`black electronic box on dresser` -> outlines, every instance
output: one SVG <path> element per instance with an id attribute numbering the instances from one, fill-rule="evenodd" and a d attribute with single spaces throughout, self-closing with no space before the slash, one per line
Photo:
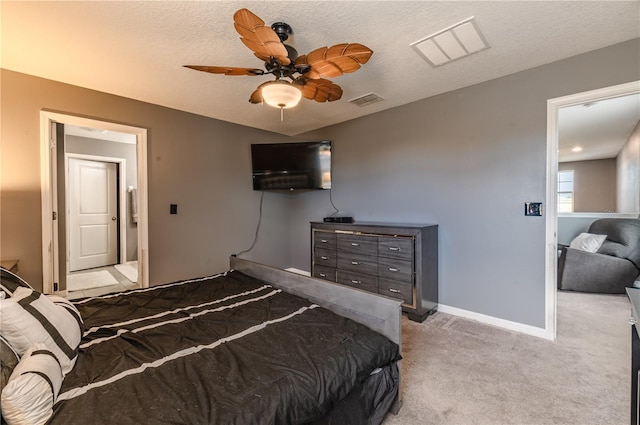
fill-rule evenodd
<path id="1" fill-rule="evenodd" d="M 403 300 L 402 308 L 411 320 L 421 322 L 437 310 L 438 302 L 438 225 L 364 223 L 343 223 L 311 222 L 311 252 L 312 276 Z"/>

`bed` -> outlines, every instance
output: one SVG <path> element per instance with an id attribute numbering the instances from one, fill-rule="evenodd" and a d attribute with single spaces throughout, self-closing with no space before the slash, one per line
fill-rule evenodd
<path id="1" fill-rule="evenodd" d="M 62 369 L 68 368 L 57 392 L 55 376 L 51 392 L 55 402 L 45 423 L 56 425 L 91 424 L 380 424 L 388 412 L 397 412 L 400 407 L 400 302 L 238 258 L 231 257 L 229 271 L 219 275 L 75 301 L 67 310 L 76 309 L 80 314 L 83 332 L 73 365 L 66 364 L 73 353 L 58 354 Z M 20 364 L 37 356 L 22 347 L 23 355 Z M 5 410 L 5 392 L 13 378 L 13 373 L 3 393 L 3 414 Z M 8 299 L 3 301 L 3 326 L 5 319 Z M 61 303 L 56 297 L 40 296 Z"/>

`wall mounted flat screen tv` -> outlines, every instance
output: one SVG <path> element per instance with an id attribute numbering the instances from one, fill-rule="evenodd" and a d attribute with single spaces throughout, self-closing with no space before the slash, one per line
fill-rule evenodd
<path id="1" fill-rule="evenodd" d="M 276 143 L 272 144 L 251 144 L 253 190 L 312 190 L 331 189 L 331 141 L 314 141 L 310 142 Z"/>

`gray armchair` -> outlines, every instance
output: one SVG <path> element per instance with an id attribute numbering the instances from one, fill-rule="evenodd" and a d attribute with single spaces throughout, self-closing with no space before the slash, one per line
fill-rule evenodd
<path id="1" fill-rule="evenodd" d="M 625 293 L 625 287 L 630 287 L 640 274 L 640 219 L 619 219 L 610 218 L 595 220 L 589 228 L 588 233 L 607 235 L 606 239 L 596 253 L 592 253 L 568 247 L 563 247 L 558 264 L 558 289 L 584 292 L 605 293 Z"/>

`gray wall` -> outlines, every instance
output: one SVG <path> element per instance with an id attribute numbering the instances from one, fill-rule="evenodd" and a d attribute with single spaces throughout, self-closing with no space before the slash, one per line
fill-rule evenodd
<path id="1" fill-rule="evenodd" d="M 617 157 L 618 195 L 618 211 L 624 213 L 640 213 L 640 121 L 636 126 L 629 139 Z"/>
<path id="2" fill-rule="evenodd" d="M 589 225 L 598 218 L 592 217 L 586 217 L 579 215 L 572 216 L 568 215 L 566 216 L 558 217 L 557 222 L 557 243 L 563 245 L 570 245 L 571 241 L 578 235 L 583 232 L 588 232 Z"/>
<path id="3" fill-rule="evenodd" d="M 611 159 L 565 162 L 558 163 L 558 168 L 560 171 L 567 170 L 574 170 L 574 212 L 617 212 L 616 198 L 617 194 L 616 159 L 612 158 Z"/>
<path id="4" fill-rule="evenodd" d="M 333 200 L 343 214 L 353 214 L 357 220 L 440 224 L 440 300 L 443 304 L 532 326 L 544 327 L 545 217 L 524 217 L 524 201 L 544 201 L 546 182 L 546 99 L 640 79 L 640 44 L 635 40 L 305 134 L 295 139 L 329 139 L 334 141 Z M 149 128 L 150 277 L 153 284 L 220 271 L 227 267 L 227 256 L 251 245 L 257 219 L 260 193 L 251 191 L 249 143 L 283 141 L 285 137 L 191 114 L 2 70 L 2 132 L 1 249 L 3 258 L 21 258 L 25 277 L 36 284 L 41 275 L 40 235 L 39 111 L 44 108 Z M 333 212 L 327 191 L 289 194 L 266 193 L 260 240 L 249 257 L 280 267 L 294 267 L 309 270 L 309 223 Z M 168 215 L 168 204 L 179 203 L 179 215 Z"/>
<path id="5" fill-rule="evenodd" d="M 258 217 L 260 193 L 253 191 L 250 170 L 250 143 L 283 141 L 289 138 L 275 134 L 116 96 L 30 76 L 2 69 L 0 76 L 2 82 L 0 131 L 2 135 L 0 178 L 1 235 L 0 252 L 1 259 L 20 259 L 20 274 L 38 289 L 42 288 L 40 163 L 40 110 L 47 110 L 148 128 L 149 232 L 150 283 L 155 284 L 216 273 L 228 269 L 228 256 L 249 247 L 253 239 Z M 253 251 L 244 256 L 282 267 L 289 266 L 290 248 L 290 197 L 276 194 L 265 194 L 264 213 L 260 238 Z M 178 203 L 178 215 L 169 215 L 169 203 Z"/>
<path id="6" fill-rule="evenodd" d="M 307 138 L 326 138 L 334 141 L 333 200 L 342 213 L 354 215 L 357 221 L 416 222 L 440 224 L 440 302 L 446 305 L 542 328 L 545 322 L 545 217 L 525 217 L 523 213 L 525 201 L 544 201 L 546 182 L 546 112 L 548 99 L 640 79 L 640 47 L 638 39 L 406 105 L 307 134 Z M 309 223 L 333 212 L 327 193 L 298 195 L 295 199 L 296 208 L 292 220 L 292 266 L 309 270 Z"/>

